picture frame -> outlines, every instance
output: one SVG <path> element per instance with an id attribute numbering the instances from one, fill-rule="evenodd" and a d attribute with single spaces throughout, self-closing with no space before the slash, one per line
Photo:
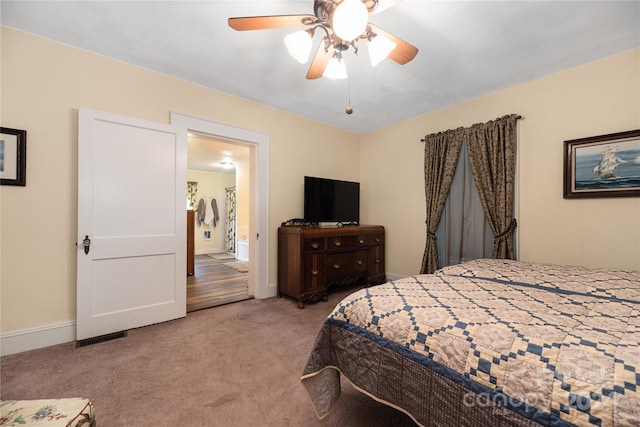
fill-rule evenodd
<path id="1" fill-rule="evenodd" d="M 564 199 L 583 198 L 630 197 L 640 197 L 640 129 L 628 131 L 564 141 L 564 190 L 563 195 Z"/>
<path id="2" fill-rule="evenodd" d="M 26 140 L 27 134 L 26 130 L 22 130 L 0 127 L 0 185 L 26 186 Z"/>

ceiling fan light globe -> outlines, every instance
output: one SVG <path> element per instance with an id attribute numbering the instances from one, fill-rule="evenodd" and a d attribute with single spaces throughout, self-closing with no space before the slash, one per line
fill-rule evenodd
<path id="1" fill-rule="evenodd" d="M 396 43 L 388 39 L 386 36 L 376 35 L 369 43 L 368 50 L 371 64 L 374 68 L 382 61 L 395 49 Z"/>
<path id="2" fill-rule="evenodd" d="M 310 33 L 306 30 L 302 30 L 288 35 L 284 37 L 284 43 L 290 55 L 300 63 L 304 64 L 308 62 L 309 57 L 312 47 L 312 38 Z"/>
<path id="3" fill-rule="evenodd" d="M 328 62 L 324 72 L 323 71 L 323 76 L 332 79 L 345 79 L 348 77 L 344 61 L 339 58 L 334 56 Z"/>
<path id="4" fill-rule="evenodd" d="M 359 0 L 344 0 L 338 4 L 333 14 L 332 21 L 332 28 L 336 35 L 346 42 L 350 42 L 358 37 L 365 31 L 368 21 L 368 12 L 367 8 L 363 2 Z"/>

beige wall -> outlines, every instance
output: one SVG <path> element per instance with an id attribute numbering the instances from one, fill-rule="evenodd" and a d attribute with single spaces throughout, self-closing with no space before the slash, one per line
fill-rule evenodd
<path id="1" fill-rule="evenodd" d="M 640 199 L 563 200 L 562 195 L 562 146 L 564 140 L 640 128 L 640 49 L 615 56 L 360 136 L 280 111 L 3 27 L 1 37 L 1 94 L 2 126 L 28 130 L 27 187 L 0 186 L 0 229 L 1 331 L 6 332 L 75 319 L 77 204 L 77 109 L 81 106 L 168 124 L 171 111 L 269 134 L 269 234 L 269 282 L 276 282 L 276 230 L 282 221 L 302 216 L 303 178 L 304 174 L 362 182 L 362 223 L 383 224 L 387 230 L 387 272 L 407 275 L 418 272 L 424 246 L 424 203 L 421 138 L 428 133 L 489 120 L 511 112 L 525 116 L 520 123 L 520 250 L 521 259 L 596 266 L 640 267 Z"/>
<path id="2" fill-rule="evenodd" d="M 194 235 L 195 253 L 198 254 L 224 252 L 224 232 L 225 234 L 224 219 L 225 188 L 230 187 L 234 187 L 236 179 L 235 174 L 226 174 L 189 170 L 187 173 L 187 180 L 198 182 L 198 189 L 196 195 L 196 207 L 201 198 L 208 202 L 207 211 L 211 213 L 211 199 L 214 198 L 217 204 L 220 217 L 218 222 L 215 227 L 212 225 L 200 224 L 196 221 L 194 228 Z M 211 240 L 204 240 L 204 234 L 205 229 L 211 231 Z"/>
<path id="3" fill-rule="evenodd" d="M 77 115 L 80 106 L 168 124 L 171 111 L 269 134 L 270 151 L 269 250 L 269 282 L 274 283 L 276 279 L 276 230 L 282 221 L 302 215 L 302 198 L 303 176 L 308 173 L 354 180 L 358 179 L 359 140 L 357 135 L 254 103 L 23 33 L 1 27 L 1 86 L 2 126 L 28 130 L 27 187 L 0 186 L 1 283 L 0 308 L 1 332 L 12 331 L 76 319 L 77 152 Z"/>
<path id="4" fill-rule="evenodd" d="M 362 211 L 366 222 L 386 225 L 387 232 L 387 271 L 402 274 L 413 274 L 419 271 L 425 243 L 424 213 L 425 209 L 422 138 L 427 134 L 486 121 L 511 113 L 521 114 L 524 119 L 519 122 L 519 255 L 522 260 L 584 265 L 594 267 L 618 267 L 640 270 L 640 198 L 619 198 L 563 200 L 563 141 L 636 129 L 640 129 L 640 49 L 636 49 L 525 84 L 413 119 L 362 136 L 361 151 L 361 184 L 364 190 Z"/>

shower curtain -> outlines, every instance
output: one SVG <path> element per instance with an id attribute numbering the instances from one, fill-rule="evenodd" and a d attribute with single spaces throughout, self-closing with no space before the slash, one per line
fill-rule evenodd
<path id="1" fill-rule="evenodd" d="M 231 187 L 226 189 L 225 206 L 225 250 L 231 253 L 235 253 L 236 249 L 236 187 Z"/>

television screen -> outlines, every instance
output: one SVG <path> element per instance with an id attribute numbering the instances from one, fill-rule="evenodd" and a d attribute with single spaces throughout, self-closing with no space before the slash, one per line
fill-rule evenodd
<path id="1" fill-rule="evenodd" d="M 322 222 L 359 223 L 359 183 L 355 182 L 337 180 L 305 176 L 304 187 L 304 218 L 305 222 L 316 223 Z"/>

